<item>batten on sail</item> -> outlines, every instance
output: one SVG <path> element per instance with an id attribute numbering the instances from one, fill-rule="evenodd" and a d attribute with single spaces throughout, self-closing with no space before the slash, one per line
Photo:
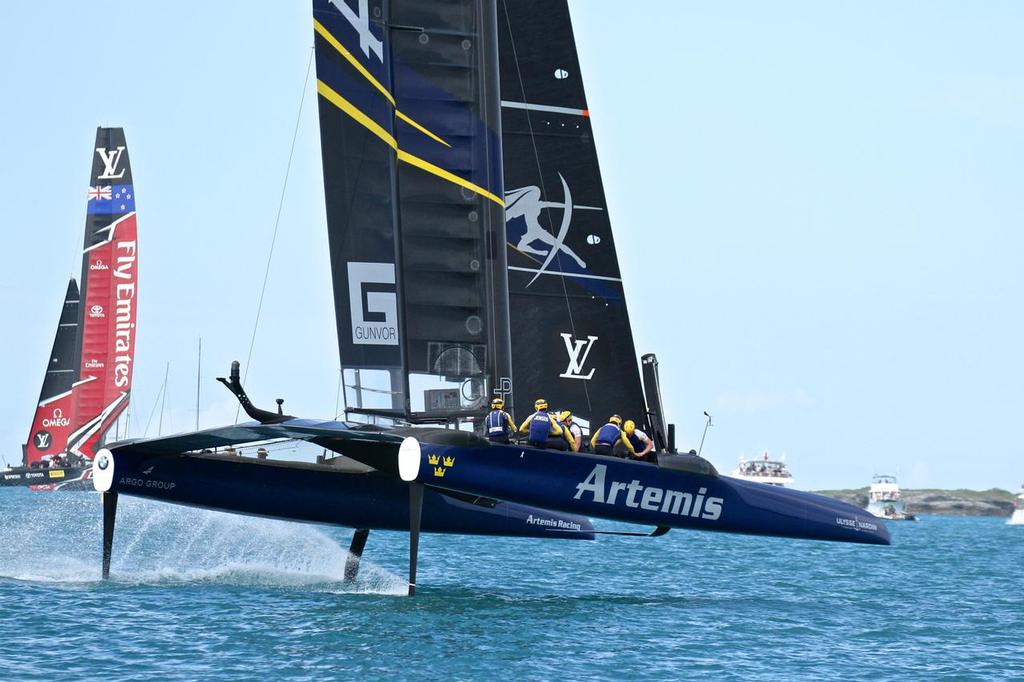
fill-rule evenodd
<path id="1" fill-rule="evenodd" d="M 345 385 L 356 392 L 348 407 L 376 406 L 378 412 L 400 417 L 440 418 L 477 411 L 493 389 L 511 385 L 502 203 L 500 128 L 494 0 L 358 2 L 314 0 L 314 23 L 322 149 L 338 335 Z"/>
<path id="2" fill-rule="evenodd" d="M 645 404 L 623 289 L 568 8 L 566 0 L 498 0 L 507 239 L 513 365 L 518 391 L 515 402 L 516 416 L 531 413 L 533 397 L 544 396 L 554 408 L 567 409 L 599 425 L 613 412 L 638 421 L 645 420 Z"/>

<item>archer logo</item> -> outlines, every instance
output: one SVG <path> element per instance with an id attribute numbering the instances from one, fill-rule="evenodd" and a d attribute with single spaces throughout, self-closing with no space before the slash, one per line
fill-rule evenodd
<path id="1" fill-rule="evenodd" d="M 121 156 L 126 147 L 119 145 L 116 149 L 109 152 L 106 148 L 96 148 L 96 151 L 99 155 L 104 166 L 104 170 L 103 174 L 99 175 L 97 179 L 121 179 L 124 175 L 125 171 L 123 168 L 118 174 L 117 169 Z"/>
<path id="2" fill-rule="evenodd" d="M 527 287 L 533 284 L 541 274 L 550 273 L 549 268 L 560 253 L 572 261 L 582 272 L 588 268 L 586 262 L 565 243 L 570 229 L 574 209 L 601 211 L 600 207 L 574 204 L 569 185 L 559 171 L 558 175 L 563 189 L 563 202 L 543 200 L 540 186 L 528 186 L 507 191 L 505 195 L 506 205 L 505 216 L 510 245 L 515 234 L 519 237 L 514 249 L 528 256 L 535 256 L 544 258 Z M 546 209 L 563 209 L 557 234 L 553 234 L 541 224 L 541 212 Z M 509 224 L 519 218 L 523 219 L 525 229 Z M 555 264 L 558 273 L 562 273 L 564 265 L 560 262 Z"/>
<path id="3" fill-rule="evenodd" d="M 562 378 L 589 380 L 594 376 L 596 368 L 591 369 L 589 373 L 583 374 L 588 355 L 599 337 L 590 335 L 586 340 L 574 339 L 571 333 L 561 333 L 569 358 L 569 363 L 564 373 L 558 375 Z"/>
<path id="4" fill-rule="evenodd" d="M 362 345 L 399 345 L 397 322 L 397 297 L 395 283 L 395 264 L 389 263 L 348 262 L 348 280 L 353 344 Z"/>

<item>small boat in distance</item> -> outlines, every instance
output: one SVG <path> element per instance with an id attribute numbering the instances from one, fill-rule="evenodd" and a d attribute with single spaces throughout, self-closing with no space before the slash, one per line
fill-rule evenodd
<path id="1" fill-rule="evenodd" d="M 918 521 L 917 517 L 907 512 L 896 477 L 891 475 L 875 475 L 869 490 L 867 511 L 877 517 L 888 520 L 897 520 Z"/>
<path id="2" fill-rule="evenodd" d="M 732 477 L 747 481 L 756 482 L 782 487 L 791 487 L 793 481 L 784 459 L 770 460 L 766 450 L 761 459 L 749 461 L 742 457 L 736 469 L 731 473 Z"/>
<path id="3" fill-rule="evenodd" d="M 1015 499 L 1014 510 L 1011 516 L 1007 521 L 1007 525 L 1024 525 L 1024 484 L 1022 484 L 1021 491 Z"/>

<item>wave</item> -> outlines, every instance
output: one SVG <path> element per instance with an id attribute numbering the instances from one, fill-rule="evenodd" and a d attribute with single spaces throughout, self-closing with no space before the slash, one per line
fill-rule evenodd
<path id="1" fill-rule="evenodd" d="M 358 581 L 348 584 L 343 581 L 347 550 L 323 530 L 312 526 L 120 497 L 111 566 L 112 584 L 140 584 L 210 582 L 226 584 L 380 594 L 406 594 L 406 581 L 363 558 Z M 90 493 L 31 493 L 6 495 L 13 504 L 5 504 L 4 524 L 0 531 L 0 577 L 20 581 L 75 584 L 99 583 L 102 528 L 102 510 L 97 495 Z"/>

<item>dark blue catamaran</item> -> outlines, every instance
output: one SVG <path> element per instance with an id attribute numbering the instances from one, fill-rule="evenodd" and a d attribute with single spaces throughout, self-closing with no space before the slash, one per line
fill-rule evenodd
<path id="1" fill-rule="evenodd" d="M 886 528 L 859 508 L 824 497 L 721 477 L 703 458 L 675 452 L 671 426 L 665 423 L 654 356 L 637 364 L 566 0 L 313 0 L 313 16 L 322 153 L 338 337 L 348 415 L 387 424 L 308 420 L 254 407 L 240 384 L 237 362 L 223 382 L 238 398 L 253 422 L 169 437 L 117 443 L 96 457 L 93 482 L 104 495 L 104 576 L 108 570 L 119 493 L 236 512 L 356 528 L 346 577 L 354 577 L 370 529 L 410 531 L 410 595 L 414 592 L 419 532 L 593 539 L 592 517 L 654 527 L 634 535 L 661 535 L 676 528 L 888 545 Z M 661 452 L 653 463 L 511 445 L 494 444 L 458 426 L 478 423 L 492 397 L 502 397 L 521 420 L 539 394 L 587 424 L 601 424 L 612 412 L 628 415 L 648 428 Z M 239 456 L 233 447 L 282 439 L 307 441 L 335 454 L 310 464 Z"/>

